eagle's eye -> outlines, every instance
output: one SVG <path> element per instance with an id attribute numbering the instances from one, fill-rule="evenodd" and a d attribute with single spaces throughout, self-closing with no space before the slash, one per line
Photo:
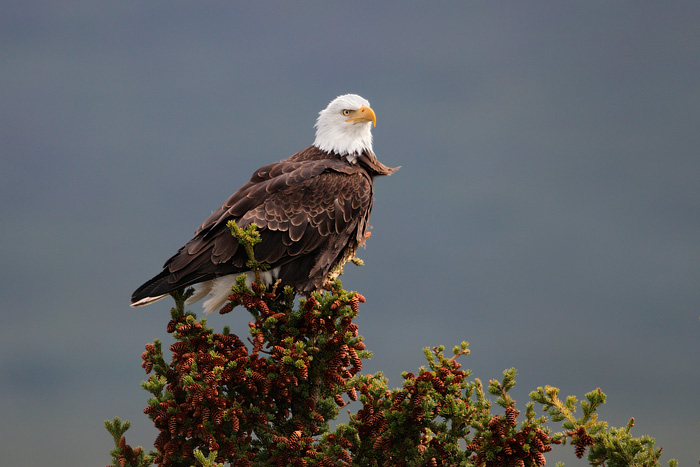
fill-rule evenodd
<path id="1" fill-rule="evenodd" d="M 342 115 L 345 116 L 349 116 L 351 112 L 349 109 L 343 109 L 341 112 Z"/>

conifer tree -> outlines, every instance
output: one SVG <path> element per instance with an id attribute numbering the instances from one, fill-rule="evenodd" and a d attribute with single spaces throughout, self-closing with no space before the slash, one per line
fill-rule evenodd
<path id="1" fill-rule="evenodd" d="M 402 387 L 390 389 L 382 374 L 362 374 L 362 361 L 371 356 L 354 321 L 365 298 L 357 292 L 347 292 L 336 279 L 330 290 L 296 298 L 292 288 L 266 290 L 256 273 L 266 266 L 255 261 L 254 245 L 261 240 L 254 226 L 242 230 L 232 223 L 231 232 L 245 248 L 258 278 L 249 288 L 241 275 L 221 313 L 240 307 L 250 313 L 249 338 L 243 340 L 227 327 L 217 333 L 184 306 L 192 290 L 172 293 L 175 303 L 166 327 L 173 340 L 168 358 L 159 339 L 145 346 L 142 365 L 149 377 L 141 385 L 151 395 L 144 410 L 159 431 L 150 451 L 128 445 L 124 435 L 130 424 L 117 418 L 104 423 L 115 442 L 112 467 L 269 466 L 481 466 L 545 466 L 546 456 L 557 445 L 572 445 L 577 458 L 586 456 L 590 466 L 658 466 L 661 451 L 650 437 L 635 438 L 630 434 L 634 418 L 623 428 L 613 428 L 597 419 L 596 409 L 606 401 L 600 388 L 588 393 L 580 403 L 573 395 L 561 401 L 557 388 L 543 386 L 532 392 L 523 412 L 509 394 L 515 383 L 516 369 L 505 370 L 501 380 L 490 380 L 486 387 L 457 361 L 470 353 L 465 341 L 446 356 L 444 346 L 424 350 L 427 364 L 416 373 L 404 373 Z M 362 407 L 350 414 L 349 421 L 330 428 L 340 410 L 354 400 Z M 540 405 L 543 415 L 536 415 L 535 404 Z M 561 431 L 553 431 L 556 423 L 561 423 Z M 580 406 L 582 417 L 574 415 Z"/>

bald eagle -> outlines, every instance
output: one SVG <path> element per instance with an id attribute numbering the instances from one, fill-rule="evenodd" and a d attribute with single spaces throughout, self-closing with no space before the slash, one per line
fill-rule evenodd
<path id="1" fill-rule="evenodd" d="M 256 260 L 270 266 L 260 275 L 267 286 L 277 283 L 292 286 L 297 292 L 307 294 L 323 287 L 335 267 L 352 257 L 356 249 L 364 240 L 369 227 L 368 220 L 373 204 L 373 180 L 375 176 L 389 175 L 395 170 L 380 163 L 373 153 L 371 127 L 376 124 L 376 116 L 368 101 L 358 95 L 346 94 L 336 98 L 320 113 L 316 123 L 316 135 L 314 144 L 281 161 L 262 167 L 195 231 L 194 237 L 165 262 L 163 271 L 139 287 L 131 296 L 131 306 L 136 307 L 152 303 L 183 287 L 194 286 L 195 292 L 188 300 L 188 304 L 207 297 L 203 305 L 206 314 L 216 311 L 224 305 L 237 276 L 246 273 L 250 284 L 254 275 L 246 266 L 249 257 L 227 227 L 228 220 L 234 220 L 242 229 L 254 222 L 258 227 L 263 241 L 255 247 Z"/>

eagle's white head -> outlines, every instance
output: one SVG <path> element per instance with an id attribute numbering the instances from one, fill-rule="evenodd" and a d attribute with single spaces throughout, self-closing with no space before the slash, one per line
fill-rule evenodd
<path id="1" fill-rule="evenodd" d="M 324 151 L 335 153 L 345 157 L 349 162 L 353 163 L 360 152 L 367 150 L 372 151 L 372 141 L 371 126 L 376 124 L 376 117 L 367 100 L 356 94 L 346 94 L 336 98 L 323 110 L 319 114 L 316 124 L 316 137 L 313 145 Z"/>

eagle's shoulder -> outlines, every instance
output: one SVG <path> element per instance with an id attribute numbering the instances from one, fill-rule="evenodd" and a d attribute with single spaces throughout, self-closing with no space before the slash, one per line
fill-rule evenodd
<path id="1" fill-rule="evenodd" d="M 330 173 L 362 176 L 369 179 L 366 169 L 360 164 L 350 164 L 336 155 L 332 155 L 313 146 L 310 146 L 281 161 L 266 165 L 255 171 L 248 182 L 230 196 L 226 202 L 209 216 L 195 232 L 195 237 L 209 234 L 212 230 L 224 228 L 229 219 L 238 219 L 274 198 L 281 192 L 285 193 L 285 197 L 296 191 L 303 195 L 313 188 L 317 195 L 324 190 L 331 191 L 338 182 L 334 177 L 323 177 L 323 181 L 317 178 L 323 174 Z"/>

